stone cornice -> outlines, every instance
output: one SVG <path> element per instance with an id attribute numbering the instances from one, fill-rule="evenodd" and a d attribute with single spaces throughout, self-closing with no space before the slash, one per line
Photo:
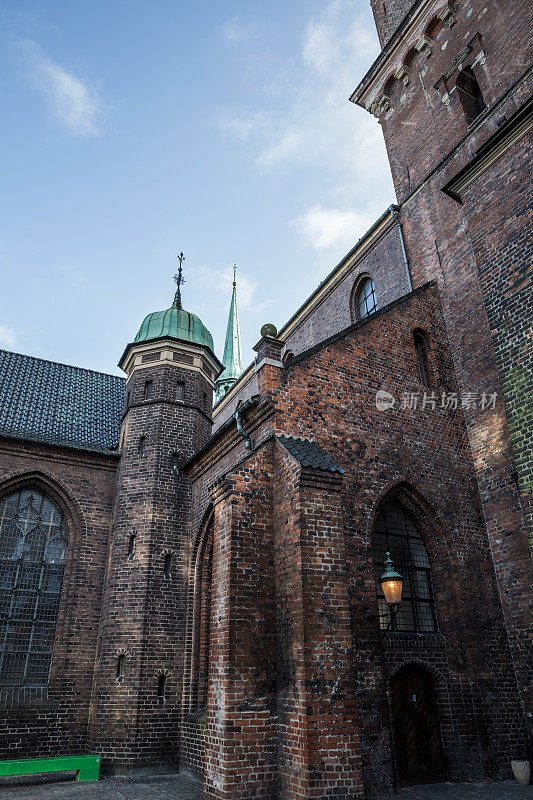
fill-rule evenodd
<path id="1" fill-rule="evenodd" d="M 130 376 L 137 369 L 152 367 L 157 364 L 165 363 L 177 366 L 181 365 L 194 371 L 203 372 L 211 384 L 214 384 L 215 378 L 223 371 L 223 365 L 207 346 L 168 337 L 160 337 L 150 340 L 128 344 L 119 363 L 119 367 Z"/>
<path id="2" fill-rule="evenodd" d="M 421 0 L 413 8 L 393 35 L 349 99 L 379 117 L 382 112 L 388 109 L 390 101 L 384 87 L 390 78 L 401 80 L 405 83 L 408 76 L 409 65 L 404 62 L 409 51 L 413 49 L 429 58 L 432 54 L 434 41 L 427 31 L 433 21 L 437 20 L 451 27 L 455 22 L 455 1 L 431 0 Z"/>

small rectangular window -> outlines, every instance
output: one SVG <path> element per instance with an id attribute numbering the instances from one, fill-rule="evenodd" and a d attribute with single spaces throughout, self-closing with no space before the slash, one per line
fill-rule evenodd
<path id="1" fill-rule="evenodd" d="M 152 395 L 153 380 L 150 380 L 145 382 L 144 389 L 144 400 L 150 400 Z"/>
<path id="2" fill-rule="evenodd" d="M 176 400 L 179 401 L 183 401 L 184 399 L 184 383 L 180 382 L 178 382 L 176 390 Z"/>

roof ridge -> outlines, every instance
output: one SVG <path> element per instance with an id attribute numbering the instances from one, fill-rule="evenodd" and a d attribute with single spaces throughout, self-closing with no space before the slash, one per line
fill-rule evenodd
<path id="1" fill-rule="evenodd" d="M 71 369 L 79 370 L 86 373 L 91 373 L 97 375 L 101 375 L 113 378 L 123 382 L 127 379 L 123 376 L 117 375 L 79 366 L 51 360 L 29 355 L 24 353 L 20 353 L 15 351 L 11 351 L 0 348 L 0 354 L 4 353 L 10 355 L 12 355 L 34 361 L 51 364 L 58 366 L 67 367 Z"/>

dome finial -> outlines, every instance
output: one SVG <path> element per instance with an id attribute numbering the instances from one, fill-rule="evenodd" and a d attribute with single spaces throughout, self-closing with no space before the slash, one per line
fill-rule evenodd
<path id="1" fill-rule="evenodd" d="M 182 310 L 181 290 L 180 287 L 185 281 L 182 275 L 182 264 L 185 259 L 183 252 L 180 252 L 178 259 L 179 264 L 178 273 L 173 276 L 173 278 L 177 285 L 177 288 L 173 304 L 178 310 Z"/>

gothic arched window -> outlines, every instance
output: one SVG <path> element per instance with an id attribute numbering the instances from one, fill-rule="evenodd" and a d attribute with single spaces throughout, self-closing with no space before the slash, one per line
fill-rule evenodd
<path id="1" fill-rule="evenodd" d="M 360 320 L 371 314 L 377 310 L 377 304 L 374 284 L 372 278 L 366 277 L 360 283 L 356 297 L 356 314 Z"/>
<path id="2" fill-rule="evenodd" d="M 67 527 L 60 509 L 37 488 L 25 488 L 0 499 L 0 686 L 46 685 L 50 668 L 65 566 L 68 537 Z"/>
<path id="3" fill-rule="evenodd" d="M 438 630 L 428 554 L 423 540 L 415 525 L 401 504 L 395 501 L 384 503 L 377 516 L 373 532 L 372 543 L 375 576 L 377 581 L 385 569 L 386 552 L 390 552 L 393 563 L 404 579 L 401 604 L 391 630 L 404 631 L 429 632 Z M 390 616 L 383 592 L 378 582 L 378 599 L 380 626 L 384 630 L 389 622 Z"/>

